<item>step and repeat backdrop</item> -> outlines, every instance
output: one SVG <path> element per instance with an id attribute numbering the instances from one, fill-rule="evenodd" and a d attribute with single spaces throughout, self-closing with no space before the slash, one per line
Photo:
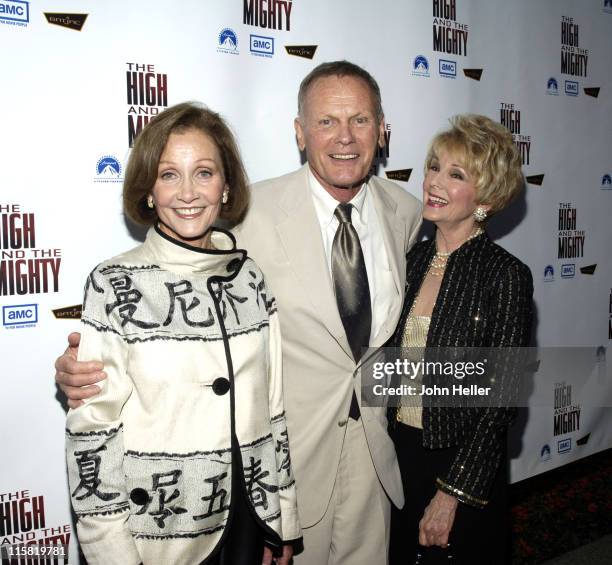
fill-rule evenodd
<path id="1" fill-rule="evenodd" d="M 78 329 L 84 279 L 95 264 L 140 242 L 144 232 L 127 223 L 121 211 L 122 179 L 133 141 L 148 120 L 169 105 L 198 99 L 224 115 L 236 131 L 251 181 L 287 173 L 301 165 L 293 129 L 298 85 L 308 71 L 321 62 L 346 58 L 370 70 L 381 86 L 386 119 L 386 147 L 378 155 L 377 172 L 420 198 L 424 159 L 429 139 L 457 112 L 483 113 L 509 127 L 522 154 L 527 189 L 522 197 L 489 225 L 492 236 L 531 267 L 535 285 L 537 346 L 543 348 L 533 382 L 533 402 L 523 410 L 511 435 L 511 481 L 518 481 L 612 446 L 610 347 L 612 337 L 612 0 L 359 0 L 204 0 L 84 3 L 73 0 L 0 0 L 0 37 L 2 84 L 0 91 L 0 280 L 2 380 L 0 495 L 0 544 L 37 540 L 70 545 L 73 562 L 75 547 L 64 459 L 65 404 L 53 381 L 53 361 L 65 347 L 67 333 Z M 95 481 L 95 470 L 84 470 L 84 481 Z M 550 355 L 552 346 L 565 353 Z"/>

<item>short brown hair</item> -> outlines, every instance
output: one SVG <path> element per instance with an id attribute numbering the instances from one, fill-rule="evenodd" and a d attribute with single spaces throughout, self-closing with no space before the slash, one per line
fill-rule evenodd
<path id="1" fill-rule="evenodd" d="M 209 137 L 217 147 L 222 161 L 224 178 L 229 188 L 228 202 L 222 206 L 219 218 L 226 220 L 232 226 L 243 220 L 249 205 L 249 193 L 248 180 L 236 141 L 229 127 L 219 114 L 196 102 L 186 102 L 169 107 L 151 120 L 137 137 L 127 165 L 123 189 L 123 203 L 124 211 L 130 219 L 139 224 L 150 225 L 156 222 L 158 218 L 156 210 L 147 207 L 147 199 L 157 179 L 159 162 L 170 134 L 191 129 L 196 129 Z"/>
<path id="2" fill-rule="evenodd" d="M 298 114 L 302 116 L 306 98 L 309 89 L 316 80 L 332 76 L 341 77 L 352 77 L 361 79 L 368 87 L 370 91 L 375 105 L 374 109 L 378 122 L 383 118 L 383 113 L 380 89 L 376 81 L 369 72 L 355 64 L 345 60 L 337 61 L 323 63 L 314 68 L 302 81 L 299 88 L 298 97 Z"/>
<path id="3" fill-rule="evenodd" d="M 521 158 L 510 132 L 507 128 L 485 116 L 474 114 L 463 114 L 450 118 L 451 128 L 436 135 L 432 141 L 425 162 L 425 175 L 435 157 L 439 157 L 440 151 L 446 151 L 456 156 L 474 180 L 478 203 L 490 205 L 490 214 L 502 210 L 520 193 L 524 186 L 524 180 L 521 168 Z"/>

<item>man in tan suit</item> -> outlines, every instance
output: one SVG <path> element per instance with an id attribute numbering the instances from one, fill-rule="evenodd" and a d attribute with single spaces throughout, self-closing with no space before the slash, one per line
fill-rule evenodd
<path id="1" fill-rule="evenodd" d="M 244 223 L 235 230 L 239 242 L 259 264 L 277 300 L 282 333 L 285 404 L 298 497 L 298 507 L 304 534 L 304 552 L 295 558 L 296 565 L 383 565 L 386 561 L 391 501 L 400 508 L 404 501 L 394 447 L 387 434 L 385 410 L 359 407 L 359 356 L 352 333 L 356 318 L 347 318 L 338 298 L 342 283 L 352 293 L 349 267 L 339 275 L 338 267 L 344 259 L 336 244 L 341 223 L 347 223 L 337 213 L 338 203 L 349 203 L 348 222 L 359 251 L 368 305 L 366 339 L 358 345 L 380 347 L 393 333 L 402 305 L 405 274 L 405 253 L 416 237 L 420 224 L 420 204 L 397 184 L 369 175 L 377 148 L 384 145 L 384 120 L 378 86 L 368 72 L 346 61 L 318 65 L 301 83 L 295 127 L 299 148 L 306 153 L 308 163 L 293 173 L 253 185 L 251 208 Z M 93 383 L 76 374 L 91 366 L 76 365 L 70 354 L 59 358 L 57 379 L 72 400 L 89 396 L 95 389 L 80 391 L 64 385 Z"/>

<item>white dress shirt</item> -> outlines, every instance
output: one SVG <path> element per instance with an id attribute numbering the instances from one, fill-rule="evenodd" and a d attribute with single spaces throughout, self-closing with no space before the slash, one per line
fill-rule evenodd
<path id="1" fill-rule="evenodd" d="M 395 286 L 382 234 L 381 227 L 367 183 L 364 183 L 360 190 L 350 202 L 354 208 L 351 215 L 352 223 L 359 237 L 367 273 L 370 293 L 372 316 L 372 323 L 370 337 L 370 344 L 380 331 L 391 309 L 393 302 L 397 300 L 398 292 Z M 334 212 L 339 203 L 323 188 L 309 169 L 309 182 L 314 205 L 321 231 L 326 260 L 331 280 L 333 281 L 331 262 L 332 245 L 339 223 Z"/>

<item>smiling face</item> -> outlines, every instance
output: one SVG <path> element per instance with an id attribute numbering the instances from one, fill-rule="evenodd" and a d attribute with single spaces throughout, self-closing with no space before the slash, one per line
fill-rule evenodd
<path id="1" fill-rule="evenodd" d="M 302 114 L 295 121 L 295 128 L 300 149 L 305 150 L 311 171 L 327 192 L 340 202 L 347 202 L 356 194 L 369 173 L 378 146 L 384 146 L 384 119 L 377 119 L 374 98 L 365 81 L 351 76 L 328 76 L 316 80 L 308 89 Z"/>
<path id="2" fill-rule="evenodd" d="M 433 155 L 423 183 L 423 217 L 440 227 L 463 233 L 467 236 L 475 229 L 475 220 L 473 213 L 478 205 L 488 210 L 489 207 L 478 202 L 474 179 L 467 171 L 457 156 L 442 150 L 438 155 Z"/>
<path id="3" fill-rule="evenodd" d="M 152 196 L 160 223 L 160 229 L 168 235 L 184 243 L 199 247 L 208 247 L 209 236 L 204 234 L 218 217 L 221 207 L 223 191 L 227 188 L 221 159 L 217 146 L 210 137 L 196 129 L 189 129 L 184 131 L 171 133 L 159 161 L 157 178 L 152 191 Z"/>

